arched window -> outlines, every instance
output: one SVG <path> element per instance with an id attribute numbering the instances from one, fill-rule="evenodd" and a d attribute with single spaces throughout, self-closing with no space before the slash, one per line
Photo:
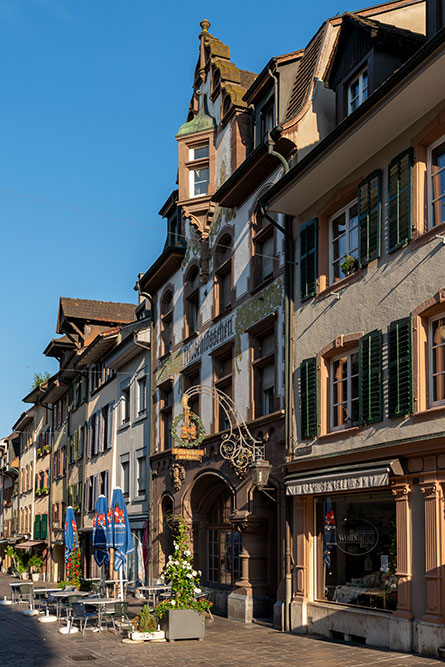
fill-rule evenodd
<path id="1" fill-rule="evenodd" d="M 173 343 L 173 296 L 171 291 L 167 291 L 164 295 L 161 302 L 161 354 L 163 355 L 168 353 L 171 351 Z"/>
<path id="2" fill-rule="evenodd" d="M 186 333 L 186 337 L 190 336 L 197 332 L 198 328 L 198 318 L 200 305 L 199 284 L 199 267 L 193 266 L 188 275 L 185 286 L 185 311 Z"/>
<path id="3" fill-rule="evenodd" d="M 233 497 L 229 489 L 221 492 L 212 505 L 208 514 L 208 581 L 214 583 L 233 585 L 241 578 L 240 556 L 241 548 L 241 534 L 232 528 L 229 518 L 233 510 Z"/>
<path id="4" fill-rule="evenodd" d="M 216 246 L 214 258 L 215 266 L 215 314 L 220 315 L 230 308 L 232 304 L 232 237 L 228 234 L 223 236 Z"/>

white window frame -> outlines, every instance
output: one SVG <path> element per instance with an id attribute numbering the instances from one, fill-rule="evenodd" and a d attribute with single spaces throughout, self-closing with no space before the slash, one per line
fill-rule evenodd
<path id="1" fill-rule="evenodd" d="M 128 496 L 129 500 L 132 496 L 131 491 L 131 475 L 130 454 L 128 453 L 120 456 L 120 470 L 119 481 L 123 494 Z M 124 485 L 124 470 L 123 465 L 128 464 L 128 487 L 125 492 Z"/>
<path id="2" fill-rule="evenodd" d="M 147 414 L 147 406 L 148 402 L 147 397 L 147 388 L 148 384 L 147 379 L 147 375 L 144 374 L 137 377 L 137 418 L 145 417 Z M 144 383 L 144 390 L 143 394 L 144 398 L 143 403 L 144 408 L 141 408 L 141 399 L 142 395 L 141 388 L 141 383 Z"/>
<path id="3" fill-rule="evenodd" d="M 429 401 L 429 407 L 436 407 L 445 405 L 445 399 L 433 401 L 433 323 L 438 320 L 445 319 L 445 312 L 430 319 L 428 325 L 428 356 L 429 360 L 428 375 Z M 437 375 L 443 373 L 435 373 Z M 445 368 L 444 373 L 445 375 Z"/>
<path id="4" fill-rule="evenodd" d="M 350 239 L 350 222 L 351 218 L 349 214 L 350 209 L 355 205 L 357 206 L 356 224 L 357 230 L 357 239 L 358 237 L 359 218 L 358 211 L 358 200 L 356 197 L 343 207 L 335 212 L 329 219 L 329 284 L 333 285 L 335 280 L 333 268 L 334 258 L 333 245 L 334 241 L 333 224 L 335 219 L 340 216 L 344 212 L 348 213 L 345 217 L 347 220 L 347 229 L 345 230 L 346 240 L 346 251 L 345 258 L 351 254 L 351 251 L 349 243 Z M 359 255 L 359 242 L 358 240 L 357 251 L 357 265 L 358 267 Z M 345 277 L 339 278 L 338 282 Z M 341 263 L 341 258 L 339 258 L 339 263 Z"/>
<path id="5" fill-rule="evenodd" d="M 189 149 L 189 160 L 191 161 L 209 159 L 209 144 L 210 143 L 206 142 L 205 143 L 191 147 Z M 197 158 L 194 151 L 199 150 L 203 148 L 207 148 L 207 155 L 202 156 Z"/>
<path id="6" fill-rule="evenodd" d="M 348 116 L 356 109 L 368 98 L 369 86 L 369 77 L 368 66 L 366 65 L 352 80 L 348 85 L 347 92 Z M 357 99 L 357 96 L 353 98 L 352 95 L 352 86 L 357 83 L 358 81 L 358 103 L 355 108 L 351 108 L 353 100 Z M 363 83 L 365 73 L 367 78 L 367 84 L 365 89 Z"/>
<path id="7" fill-rule="evenodd" d="M 439 139 L 429 146 L 427 150 L 427 186 L 428 208 L 428 229 L 432 229 L 441 223 L 434 224 L 433 196 L 432 185 L 432 154 L 435 149 L 441 144 L 445 142 L 445 135 L 442 135 Z M 445 206 L 445 196 L 443 199 Z"/>
<path id="8" fill-rule="evenodd" d="M 193 198 L 207 196 L 208 194 L 210 179 L 210 172 L 208 163 L 203 165 L 194 167 L 191 167 L 189 171 L 190 183 L 190 197 Z M 195 187 L 197 183 L 195 179 L 196 172 L 203 169 L 207 169 L 208 173 L 208 177 L 207 181 L 199 181 L 199 183 L 203 183 L 207 182 L 207 188 L 205 193 L 195 193 Z"/>
<path id="9" fill-rule="evenodd" d="M 334 363 L 340 359 L 347 357 L 347 399 L 346 404 L 349 416 L 351 413 L 352 402 L 351 393 L 352 384 L 351 365 L 351 361 L 354 354 L 358 354 L 358 348 L 352 348 L 354 349 L 344 351 L 330 360 L 329 377 L 329 388 L 330 392 L 329 397 L 330 425 L 330 432 L 338 431 L 357 426 L 358 423 L 352 422 L 348 423 L 348 422 L 334 426 L 334 410 L 338 402 L 334 407 Z M 356 376 L 359 377 L 359 371 Z"/>
<path id="10" fill-rule="evenodd" d="M 119 423 L 121 427 L 127 426 L 131 421 L 131 396 L 130 381 L 123 383 L 120 390 L 119 413 Z M 128 391 L 128 419 L 125 418 L 125 411 L 126 401 L 124 396 Z"/>

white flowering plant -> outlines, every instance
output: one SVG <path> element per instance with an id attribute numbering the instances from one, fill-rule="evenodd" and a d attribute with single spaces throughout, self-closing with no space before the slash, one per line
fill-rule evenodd
<path id="1" fill-rule="evenodd" d="M 164 568 L 162 578 L 171 585 L 171 597 L 157 605 L 153 610 L 154 614 L 159 618 L 163 618 L 170 610 L 183 609 L 191 609 L 203 614 L 210 609 L 212 603 L 206 599 L 198 597 L 202 592 L 199 579 L 201 572 L 194 569 L 192 563 L 192 555 L 189 544 L 187 525 L 183 518 L 179 516 L 177 520 L 178 526 L 177 533 L 174 542 L 174 554 L 169 556 L 168 561 Z"/>

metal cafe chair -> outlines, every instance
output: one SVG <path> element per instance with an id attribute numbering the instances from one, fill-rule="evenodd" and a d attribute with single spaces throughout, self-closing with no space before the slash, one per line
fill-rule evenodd
<path id="1" fill-rule="evenodd" d="M 72 595 L 71 595 L 65 599 L 61 601 L 61 609 L 65 611 L 65 613 L 67 620 L 67 622 L 72 615 L 72 607 L 73 603 L 82 600 L 82 596 Z"/>
<path id="2" fill-rule="evenodd" d="M 120 620 L 121 625 L 126 624 L 129 626 L 131 625 L 130 620 L 128 616 L 128 601 L 123 601 L 121 602 L 116 602 L 114 607 L 115 615 L 115 619 Z"/>
<path id="3" fill-rule="evenodd" d="M 32 584 L 21 584 L 19 587 L 19 602 L 24 601 L 24 602 L 28 602 L 30 607 L 32 607 L 33 590 L 31 589 L 33 588 Z"/>
<path id="4" fill-rule="evenodd" d="M 115 618 L 117 614 L 117 610 L 116 609 L 118 605 L 123 603 L 115 603 L 113 606 L 104 605 L 104 609 L 100 613 L 100 626 L 102 629 L 102 622 L 106 622 L 105 623 L 108 628 L 108 622 L 111 621 L 112 625 L 115 635 L 117 635 L 117 630 L 115 622 Z"/>
<path id="5" fill-rule="evenodd" d="M 196 595 L 196 599 L 198 600 L 203 599 L 208 599 L 209 597 L 209 593 L 207 592 L 203 592 L 201 593 Z M 214 618 L 212 614 L 211 609 L 209 609 L 208 612 L 211 620 L 212 620 L 213 622 Z"/>
<path id="6" fill-rule="evenodd" d="M 72 603 L 72 611 L 71 620 L 73 624 L 78 619 L 81 631 L 82 637 L 84 636 L 88 620 L 93 619 L 98 619 L 98 613 L 95 611 L 87 611 L 85 603 L 76 601 Z"/>

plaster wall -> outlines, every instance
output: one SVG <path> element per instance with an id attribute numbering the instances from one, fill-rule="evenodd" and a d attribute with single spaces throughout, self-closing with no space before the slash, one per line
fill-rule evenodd
<path id="1" fill-rule="evenodd" d="M 396 25 L 397 27 L 406 29 L 423 34 L 426 32 L 426 3 L 422 0 L 422 1 L 405 6 L 400 9 L 395 9 L 387 11 L 382 11 L 371 15 L 373 19 L 384 23 Z"/>
<path id="2" fill-rule="evenodd" d="M 299 278 L 297 269 L 296 283 L 295 326 L 295 365 L 294 388 L 297 407 L 299 398 L 299 366 L 302 360 L 316 355 L 339 335 L 360 332 L 367 333 L 375 329 L 382 329 L 385 345 L 387 327 L 391 322 L 409 315 L 414 309 L 444 286 L 443 266 L 445 249 L 440 241 L 433 237 L 428 243 L 419 246 L 412 243 L 390 254 L 387 250 L 387 189 L 388 167 L 391 159 L 410 146 L 413 139 L 439 112 L 436 108 L 395 139 L 383 150 L 367 159 L 360 168 L 338 183 L 338 188 L 326 193 L 298 219 L 293 233 L 297 238 L 299 224 L 318 216 L 319 211 L 335 192 L 348 184 L 358 182 L 377 168 L 382 169 L 382 230 L 381 257 L 370 264 L 365 268 L 363 277 L 341 289 L 341 284 L 338 288 L 341 297 L 337 300 L 331 293 L 320 299 L 311 299 L 303 304 L 299 302 Z M 373 448 L 383 443 L 445 432 L 445 418 L 438 414 L 432 423 L 429 419 L 421 421 L 412 416 L 395 420 L 385 419 L 381 422 L 365 428 L 358 433 L 347 434 L 347 438 L 341 435 L 332 442 L 318 441 L 312 454 L 318 456 L 327 455 L 346 449 L 352 450 L 365 447 Z M 387 370 L 384 364 L 384 414 L 387 415 Z"/>

